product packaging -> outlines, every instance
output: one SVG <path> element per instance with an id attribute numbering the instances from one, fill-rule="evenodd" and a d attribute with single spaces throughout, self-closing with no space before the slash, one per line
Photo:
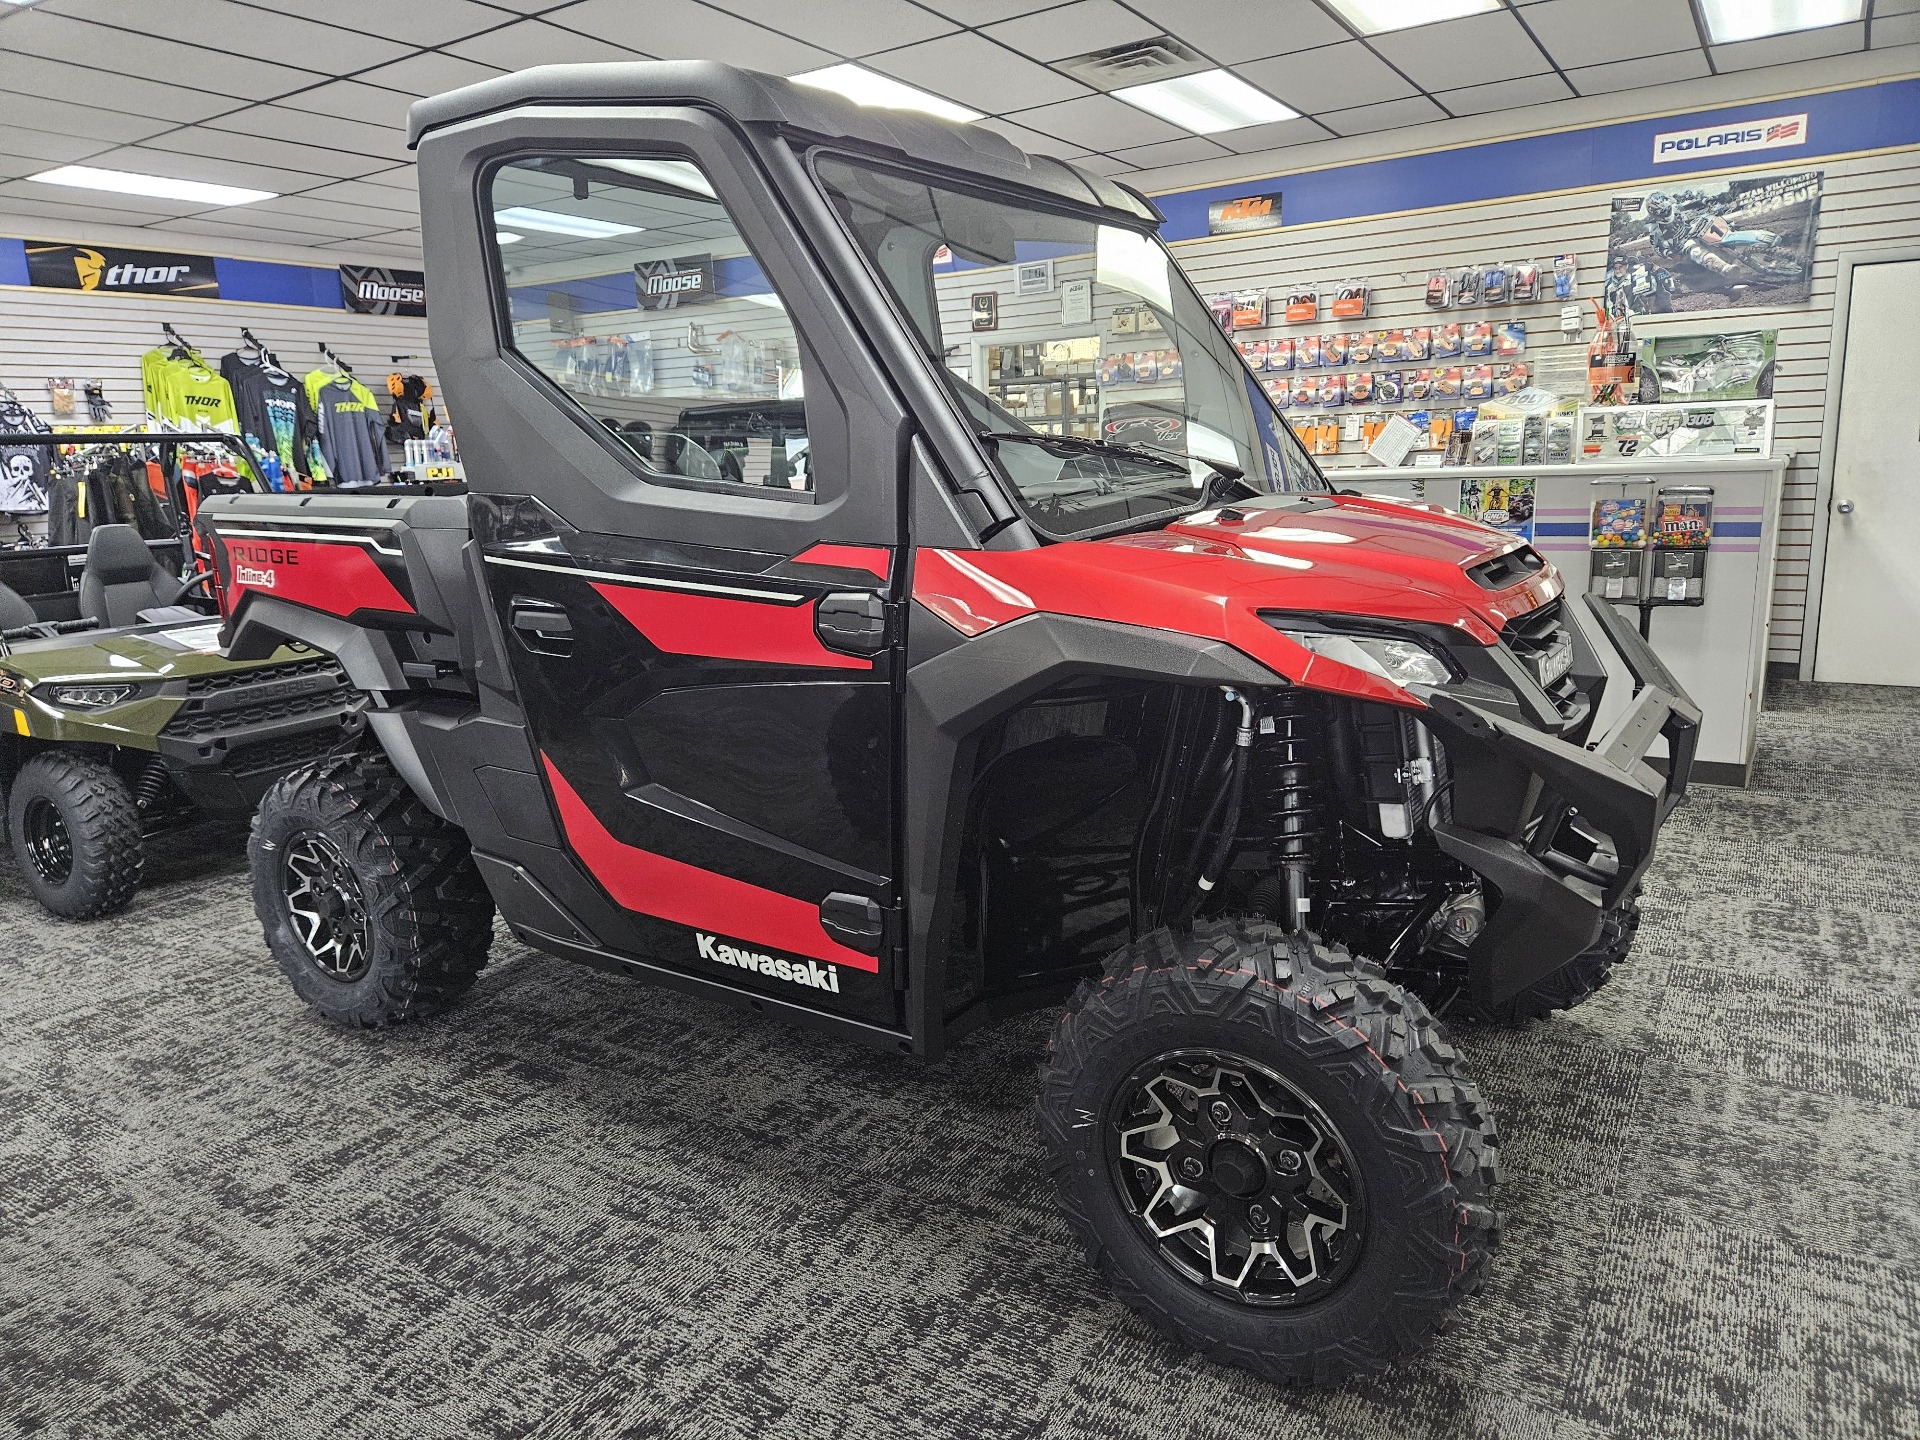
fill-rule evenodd
<path id="1" fill-rule="evenodd" d="M 1159 379 L 1159 351 L 1153 350 L 1136 352 L 1133 358 L 1133 378 L 1136 382 L 1147 383 Z"/>
<path id="2" fill-rule="evenodd" d="M 1425 294 L 1425 302 L 1429 309 L 1443 309 L 1450 308 L 1452 301 L 1452 278 L 1449 272 L 1442 270 L 1437 270 L 1429 272 Z"/>
<path id="3" fill-rule="evenodd" d="M 1291 406 L 1291 391 L 1290 382 L 1284 378 L 1275 378 L 1264 382 L 1265 387 L 1276 409 L 1285 410 Z"/>
<path id="4" fill-rule="evenodd" d="M 1462 354 L 1462 326 L 1457 322 L 1448 322 L 1432 327 L 1432 340 L 1430 357 L 1436 360 L 1454 358 Z"/>
<path id="5" fill-rule="evenodd" d="M 1374 332 L 1368 331 L 1352 332 L 1347 335 L 1349 363 L 1358 364 L 1370 363 L 1375 355 L 1375 343 Z"/>
<path id="6" fill-rule="evenodd" d="M 1223 333 L 1231 334 L 1234 328 L 1234 305 L 1232 296 L 1224 293 L 1216 293 L 1208 297 L 1209 308 Z M 1142 312 L 1142 319 L 1152 312 Z"/>
<path id="7" fill-rule="evenodd" d="M 1296 373 L 1292 380 L 1292 403 L 1295 408 L 1303 408 L 1311 406 L 1317 402 L 1318 386 L 1314 376 Z"/>
<path id="8" fill-rule="evenodd" d="M 1352 319 L 1363 318 L 1368 314 L 1370 289 L 1366 283 L 1350 282 L 1339 287 L 1331 308 L 1332 317 L 1338 319 Z"/>
<path id="9" fill-rule="evenodd" d="M 1349 356 L 1348 336 L 1343 333 L 1332 333 L 1320 336 L 1321 353 L 1325 364 L 1331 366 L 1339 366 L 1347 363 Z"/>
<path id="10" fill-rule="evenodd" d="M 1129 355 L 1121 353 L 1112 353 L 1103 356 L 1100 363 L 1099 380 L 1104 387 L 1130 382 L 1132 377 Z"/>
<path id="11" fill-rule="evenodd" d="M 1454 276 L 1453 293 L 1453 303 L 1457 307 L 1474 305 L 1480 303 L 1483 278 L 1483 272 L 1477 267 L 1469 266 L 1458 271 Z"/>
<path id="12" fill-rule="evenodd" d="M 1499 367 L 1498 382 L 1499 393 L 1506 395 L 1514 394 L 1527 388 L 1530 382 L 1530 368 L 1528 364 L 1521 362 Z"/>
<path id="13" fill-rule="evenodd" d="M 1290 338 L 1281 338 L 1268 341 L 1266 369 L 1270 371 L 1283 371 L 1292 369 L 1294 364 L 1295 342 Z"/>
<path id="14" fill-rule="evenodd" d="M 1463 379 L 1462 367 L 1457 366 L 1434 368 L 1431 373 L 1433 380 L 1432 398 L 1437 400 L 1458 398 L 1461 394 Z"/>
<path id="15" fill-rule="evenodd" d="M 1261 327 L 1267 323 L 1266 304 L 1266 293 L 1262 290 L 1243 290 L 1233 294 L 1233 326 L 1236 330 Z"/>
<path id="16" fill-rule="evenodd" d="M 1488 364 L 1464 367 L 1460 392 L 1464 398 L 1478 400 L 1488 399 L 1492 396 L 1494 384 L 1494 367 Z"/>
<path id="17" fill-rule="evenodd" d="M 1376 333 L 1374 352 L 1376 359 L 1397 361 L 1409 358 L 1407 336 L 1405 330 L 1384 330 Z"/>
<path id="18" fill-rule="evenodd" d="M 1575 293 L 1578 269 L 1578 256 L 1572 253 L 1564 253 L 1556 257 L 1554 264 L 1554 298 L 1563 301 L 1571 299 Z"/>
<path id="19" fill-rule="evenodd" d="M 1522 321 L 1499 322 L 1494 328 L 1494 356 L 1502 358 L 1512 358 L 1525 352 L 1526 328 Z"/>
<path id="20" fill-rule="evenodd" d="M 1351 405 L 1366 404 L 1374 399 L 1374 378 L 1372 373 L 1367 371 L 1353 371 L 1347 373 L 1345 380 L 1346 402 Z"/>
<path id="21" fill-rule="evenodd" d="M 1256 370 L 1262 370 L 1267 367 L 1271 342 L 1264 340 L 1246 341 L 1243 352 L 1250 367 Z"/>
<path id="22" fill-rule="evenodd" d="M 1470 357 L 1491 356 L 1493 344 L 1493 327 L 1490 321 L 1464 322 L 1460 327 L 1463 354 Z"/>
<path id="23" fill-rule="evenodd" d="M 1388 404 L 1399 403 L 1403 398 L 1402 372 L 1395 370 L 1374 372 L 1374 396 L 1377 403 Z"/>
<path id="24" fill-rule="evenodd" d="M 1539 266 L 1530 261 L 1513 266 L 1511 289 L 1512 300 L 1516 303 L 1525 303 L 1535 301 L 1539 293 Z"/>
<path id="25" fill-rule="evenodd" d="M 1330 372 L 1322 377 L 1317 388 L 1317 403 L 1328 408 L 1343 406 L 1346 402 L 1345 385 L 1345 377 L 1339 372 Z"/>
<path id="26" fill-rule="evenodd" d="M 1165 380 L 1181 378 L 1184 370 L 1182 356 L 1177 348 L 1167 348 L 1158 352 L 1159 378 Z"/>
<path id="27" fill-rule="evenodd" d="M 1300 336 L 1295 342 L 1294 357 L 1294 369 L 1316 368 L 1327 363 L 1321 336 L 1317 335 Z"/>
<path id="28" fill-rule="evenodd" d="M 1420 369 L 1402 372 L 1404 384 L 1404 395 L 1406 400 L 1416 402 L 1425 402 L 1432 393 L 1431 369 Z"/>
<path id="29" fill-rule="evenodd" d="M 1432 327 L 1427 326 L 1411 327 L 1406 332 L 1406 350 L 1402 358 L 1415 361 L 1425 361 L 1431 357 Z"/>
<path id="30" fill-rule="evenodd" d="M 1483 273 L 1481 294 L 1483 303 L 1490 305 L 1507 303 L 1512 270 L 1506 265 L 1496 264 L 1487 268 Z"/>
<path id="31" fill-rule="evenodd" d="M 1319 319 L 1319 296 L 1316 289 L 1299 289 L 1290 294 L 1284 313 L 1285 322 L 1291 324 L 1310 323 Z"/>

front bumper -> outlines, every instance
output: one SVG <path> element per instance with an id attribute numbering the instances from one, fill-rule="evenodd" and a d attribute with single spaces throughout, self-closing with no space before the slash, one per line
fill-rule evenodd
<path id="1" fill-rule="evenodd" d="M 1443 742 L 1452 776 L 1451 816 L 1431 827 L 1440 848 L 1480 875 L 1498 893 L 1499 904 L 1468 952 L 1469 982 L 1477 999 L 1489 1006 L 1505 1001 L 1597 943 L 1605 913 L 1630 897 L 1653 856 L 1658 829 L 1687 792 L 1702 715 L 1640 635 L 1603 601 L 1585 596 L 1600 637 L 1612 650 L 1633 681 L 1633 701 L 1608 731 L 1582 747 L 1440 690 L 1429 695 L 1427 722 Z M 1658 737 L 1667 741 L 1668 767 L 1664 776 L 1645 757 Z"/>

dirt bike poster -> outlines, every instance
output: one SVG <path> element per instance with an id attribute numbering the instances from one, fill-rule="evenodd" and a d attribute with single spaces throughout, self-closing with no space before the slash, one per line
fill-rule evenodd
<path id="1" fill-rule="evenodd" d="M 1809 302 L 1824 172 L 1809 172 L 1695 181 L 1613 197 L 1604 290 L 1605 309 L 1615 317 L 1718 309 L 1797 306 Z"/>
<path id="2" fill-rule="evenodd" d="M 1639 341 L 1639 400 L 1644 404 L 1680 401 L 1769 399 L 1773 394 L 1778 332 L 1772 329 L 1710 334 L 1662 336 Z"/>

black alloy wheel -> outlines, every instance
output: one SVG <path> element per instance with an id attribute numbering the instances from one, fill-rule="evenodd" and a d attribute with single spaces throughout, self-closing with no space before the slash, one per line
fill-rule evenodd
<path id="1" fill-rule="evenodd" d="M 1249 1306 L 1291 1306 L 1332 1293 L 1354 1268 L 1366 1230 L 1366 1214 L 1357 1171 L 1345 1140 L 1320 1108 L 1270 1068 L 1245 1057 L 1211 1049 L 1169 1051 L 1139 1066 L 1117 1090 L 1107 1129 L 1109 1169 L 1129 1213 L 1167 1264 L 1208 1291 Z"/>
<path id="2" fill-rule="evenodd" d="M 45 796 L 35 796 L 26 804 L 22 826 L 22 840 L 27 857 L 35 872 L 50 885 L 63 887 L 72 875 L 74 854 L 71 836 L 57 807 Z"/>
<path id="3" fill-rule="evenodd" d="M 288 916 L 294 933 L 312 965 L 331 980 L 347 984 L 357 980 L 369 969 L 368 917 L 359 881 L 334 841 L 322 833 L 310 831 L 295 837 L 283 852 L 282 880 Z"/>

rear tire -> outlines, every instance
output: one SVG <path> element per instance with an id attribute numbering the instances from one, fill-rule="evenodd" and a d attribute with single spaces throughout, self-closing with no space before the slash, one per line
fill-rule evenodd
<path id="1" fill-rule="evenodd" d="M 28 760 L 15 778 L 8 797 L 8 833 L 16 864 L 34 896 L 49 913 L 68 920 L 94 920 L 124 908 L 138 891 L 145 868 L 140 813 L 124 781 L 105 760 L 80 752 L 51 749 Z"/>
<path id="2" fill-rule="evenodd" d="M 249 857 L 255 906 L 270 951 L 302 999 L 336 1025 L 379 1029 L 441 1012 L 469 989 L 486 963 L 494 909 L 462 831 L 431 814 L 384 760 L 359 753 L 331 759 L 281 778 L 265 794 L 253 820 Z"/>
<path id="3" fill-rule="evenodd" d="M 1500 1026 L 1521 1027 L 1562 1010 L 1570 1010 L 1584 1003 L 1609 982 L 1614 967 L 1627 959 L 1641 920 L 1637 893 L 1605 914 L 1600 937 L 1593 946 L 1506 1001 L 1493 1005 L 1473 1005 L 1473 1017 Z"/>
<path id="4" fill-rule="evenodd" d="M 1118 952 L 1101 982 L 1083 986 L 1058 1023 L 1042 1074 L 1039 1110 L 1064 1215 L 1118 1296 L 1177 1342 L 1279 1383 L 1325 1382 L 1381 1369 L 1423 1347 L 1481 1282 L 1498 1240 L 1496 1131 L 1461 1058 L 1420 1001 L 1343 952 L 1261 922 L 1204 922 L 1187 938 L 1159 929 Z"/>

